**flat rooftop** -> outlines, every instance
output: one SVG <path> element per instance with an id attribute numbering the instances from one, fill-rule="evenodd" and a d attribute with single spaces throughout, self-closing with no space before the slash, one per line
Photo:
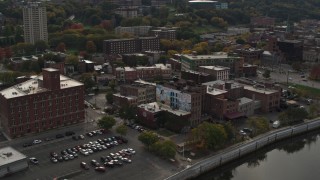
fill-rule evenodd
<path id="1" fill-rule="evenodd" d="M 3 147 L 5 148 L 0 148 L 0 167 L 4 165 L 12 163 L 16 161 L 22 160 L 26 158 L 27 158 L 27 156 L 19 152 L 11 147 Z"/>
<path id="2" fill-rule="evenodd" d="M 207 69 L 211 69 L 216 71 L 229 70 L 230 70 L 230 68 L 221 66 L 199 66 L 199 67 Z"/>
<path id="3" fill-rule="evenodd" d="M 133 82 L 135 82 L 141 84 L 145 84 L 149 85 L 156 86 L 156 83 L 152 83 L 147 81 L 141 80 L 143 79 L 139 79 Z"/>
<path id="4" fill-rule="evenodd" d="M 162 111 L 167 111 L 178 116 L 183 116 L 188 115 L 191 113 L 189 112 L 177 109 L 172 109 L 170 106 L 156 102 L 151 102 L 153 103 L 143 104 L 142 104 L 137 107 L 145 109 L 147 111 L 155 113 Z"/>
<path id="5" fill-rule="evenodd" d="M 212 86 L 207 86 L 206 90 L 207 88 L 206 92 L 207 94 L 214 95 L 218 95 L 222 94 L 227 93 L 227 91 L 218 89 L 216 88 L 210 87 Z"/>
<path id="6" fill-rule="evenodd" d="M 245 89 L 259 93 L 264 94 L 272 94 L 277 92 L 279 91 L 271 89 L 256 87 L 248 85 L 244 85 L 244 89 Z"/>
<path id="7" fill-rule="evenodd" d="M 228 54 L 223 52 L 219 52 L 211 55 L 183 55 L 181 56 L 189 59 L 192 60 L 201 60 L 218 59 L 239 59 L 242 57 L 232 56 L 228 56 Z"/>
<path id="8" fill-rule="evenodd" d="M 31 94 L 35 94 L 43 92 L 48 91 L 48 89 L 40 87 L 38 82 L 43 80 L 43 76 L 41 75 L 39 76 L 33 77 L 33 78 L 29 80 L 24 82 L 10 87 L 1 91 L 0 90 L 0 94 L 4 96 L 7 99 L 14 98 L 22 96 L 30 95 Z M 65 76 L 61 75 L 60 76 L 60 88 L 63 89 L 84 85 L 82 83 Z M 49 70 L 56 71 L 56 69 L 50 68 L 46 68 L 47 72 Z"/>
<path id="9" fill-rule="evenodd" d="M 117 93 L 112 95 L 123 98 L 130 100 L 137 99 L 137 97 L 135 96 L 124 96 L 119 94 L 121 93 Z"/>
<path id="10" fill-rule="evenodd" d="M 240 98 L 238 99 L 239 101 L 239 105 L 247 104 L 248 103 L 253 102 L 253 100 L 249 98 L 245 97 Z"/>

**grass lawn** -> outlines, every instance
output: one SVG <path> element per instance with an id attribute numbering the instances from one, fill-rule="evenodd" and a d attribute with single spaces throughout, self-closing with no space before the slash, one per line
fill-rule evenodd
<path id="1" fill-rule="evenodd" d="M 296 84 L 289 84 L 299 90 L 301 90 L 305 92 L 307 94 L 313 96 L 320 97 L 320 89 L 307 86 Z"/>
<path id="2" fill-rule="evenodd" d="M 163 136 L 168 137 L 173 135 L 176 134 L 168 130 L 164 129 L 161 129 L 155 132 L 159 133 L 158 134 Z"/>

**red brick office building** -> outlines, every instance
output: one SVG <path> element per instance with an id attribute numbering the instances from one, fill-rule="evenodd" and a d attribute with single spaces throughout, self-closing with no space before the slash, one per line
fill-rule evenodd
<path id="1" fill-rule="evenodd" d="M 0 121 L 5 133 L 13 138 L 25 135 L 23 134 L 35 133 L 63 126 L 83 122 L 85 118 L 84 103 L 84 85 L 81 83 L 62 75 L 60 75 L 59 70 L 51 68 L 44 68 L 42 75 L 24 82 L 0 91 Z"/>

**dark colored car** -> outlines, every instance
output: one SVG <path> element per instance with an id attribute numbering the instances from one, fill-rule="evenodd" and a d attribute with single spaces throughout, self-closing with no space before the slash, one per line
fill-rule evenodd
<path id="1" fill-rule="evenodd" d="M 95 167 L 99 167 L 100 165 L 100 163 L 93 159 L 92 161 L 91 159 L 91 164 Z"/>
<path id="2" fill-rule="evenodd" d="M 62 138 L 64 138 L 64 135 L 62 134 L 57 134 L 56 137 L 57 139 Z"/>
<path id="3" fill-rule="evenodd" d="M 79 137 L 77 136 L 72 136 L 72 139 L 77 141 L 78 139 L 79 141 Z"/>
<path id="4" fill-rule="evenodd" d="M 55 152 L 52 152 L 50 153 L 51 157 L 57 158 L 58 156 L 59 155 Z"/>
<path id="5" fill-rule="evenodd" d="M 31 143 L 25 143 L 24 142 L 23 147 L 28 147 L 34 145 Z"/>
<path id="6" fill-rule="evenodd" d="M 66 137 L 67 136 L 71 136 L 75 134 L 76 133 L 72 131 L 69 131 L 65 132 Z"/>
<path id="7" fill-rule="evenodd" d="M 105 172 L 106 171 L 105 167 L 101 166 L 97 167 L 94 169 L 99 172 Z"/>
<path id="8" fill-rule="evenodd" d="M 86 164 L 88 163 L 82 162 L 80 163 L 80 167 L 86 170 L 89 170 L 89 166 Z"/>

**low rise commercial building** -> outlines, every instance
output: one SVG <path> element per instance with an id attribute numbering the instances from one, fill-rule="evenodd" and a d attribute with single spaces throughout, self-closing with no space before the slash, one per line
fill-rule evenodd
<path id="1" fill-rule="evenodd" d="M 138 79 L 143 79 L 147 80 L 148 79 L 152 79 L 160 77 L 166 79 L 170 78 L 172 73 L 171 66 L 170 64 L 162 65 L 164 64 L 154 64 L 156 65 L 145 67 L 144 66 L 132 68 L 130 67 L 119 67 L 115 69 L 115 74 L 116 78 L 118 81 L 127 82 L 132 82 Z"/>
<path id="2" fill-rule="evenodd" d="M 229 79 L 229 74 L 230 68 L 226 67 L 218 66 L 199 66 L 199 71 L 204 73 L 211 74 L 209 75 L 213 76 L 214 80 L 224 80 L 224 81 Z"/>
<path id="3" fill-rule="evenodd" d="M 194 71 L 188 70 L 184 70 L 182 71 L 181 72 L 181 78 L 187 80 L 191 80 L 197 83 L 203 83 L 215 80 L 213 76 L 209 74 L 201 72 Z"/>
<path id="4" fill-rule="evenodd" d="M 243 73 L 243 67 L 244 61 L 242 57 L 232 55 L 221 52 L 210 55 L 182 55 L 181 57 L 182 69 L 185 70 L 192 70 L 199 71 L 199 66 L 221 66 L 230 68 L 230 73 L 229 77 L 233 78 L 236 77 L 241 77 Z"/>
<path id="5" fill-rule="evenodd" d="M 245 49 L 236 49 L 235 51 L 239 56 L 244 58 L 244 63 L 253 64 L 257 63 L 261 60 L 263 52 L 265 51 L 261 49 L 251 48 L 247 48 Z"/>
<path id="6" fill-rule="evenodd" d="M 11 147 L 2 147 L 4 148 L 0 148 L 0 178 L 6 176 L 8 176 L 20 171 L 27 169 L 29 166 L 27 156 L 14 149 Z"/>

